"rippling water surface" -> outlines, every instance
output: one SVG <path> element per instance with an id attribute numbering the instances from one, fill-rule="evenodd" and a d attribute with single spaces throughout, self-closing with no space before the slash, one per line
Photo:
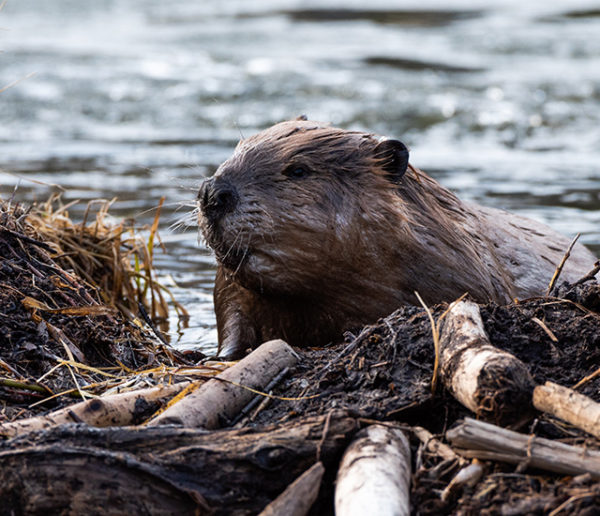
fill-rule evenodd
<path id="1" fill-rule="evenodd" d="M 303 114 L 347 128 L 362 129 L 400 138 L 411 147 L 411 161 L 466 198 L 534 217 L 571 236 L 580 231 L 582 241 L 600 253 L 600 2 L 561 1 L 406 1 L 340 2 L 181 0 L 173 3 L 155 0 L 8 0 L 0 15 L 0 87 L 23 80 L 0 94 L 0 195 L 27 201 L 44 198 L 60 184 L 66 200 L 119 197 L 112 214 L 149 222 L 161 196 L 166 196 L 167 208 L 162 218 L 162 235 L 169 253 L 157 256 L 162 276 L 171 276 L 177 286 L 172 290 L 192 314 L 189 328 L 179 329 L 173 320 L 173 340 L 183 347 L 201 345 L 210 351 L 216 342 L 211 291 L 214 272 L 214 258 L 198 243 L 195 228 L 173 231 L 168 227 L 191 208 L 177 208 L 193 200 L 198 183 L 228 157 L 241 134 L 248 135 L 281 120 Z"/>

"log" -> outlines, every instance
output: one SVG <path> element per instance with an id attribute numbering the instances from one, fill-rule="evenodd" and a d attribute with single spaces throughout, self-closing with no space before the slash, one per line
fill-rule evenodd
<path id="1" fill-rule="evenodd" d="M 463 448 L 455 450 L 460 454 L 466 457 L 502 461 L 569 475 L 576 475 L 588 473 L 596 478 L 600 478 L 600 452 L 582 447 L 573 446 L 547 439 L 523 434 L 502 428 L 498 426 L 469 418 L 465 418 L 462 423 L 446 432 L 447 439 L 456 447 Z"/>
<path id="2" fill-rule="evenodd" d="M 585 431 L 600 439 L 600 404 L 590 398 L 571 389 L 556 384 L 551 382 L 547 382 L 542 386 L 536 386 L 533 395 L 533 403 L 535 408 L 539 410 L 550 414 L 571 424 L 576 427 Z"/>
<path id="3" fill-rule="evenodd" d="M 150 422 L 149 426 L 168 424 L 176 424 L 190 427 L 214 429 L 229 423 L 250 401 L 256 393 L 251 390 L 261 390 L 282 370 L 287 367 L 291 367 L 300 358 L 283 340 L 274 340 L 265 343 L 235 365 L 224 371 L 172 406 Z"/>
<path id="4" fill-rule="evenodd" d="M 410 515 L 410 494 L 411 460 L 408 440 L 401 430 L 379 425 L 373 425 L 362 430 L 344 454 L 338 473 L 335 494 L 335 512 L 337 516 L 362 516 L 366 514 L 389 515 Z"/>
<path id="5" fill-rule="evenodd" d="M 479 416 L 488 419 L 506 422 L 523 416 L 531 407 L 531 395 L 534 387 L 534 383 L 526 366 L 511 354 L 492 346 L 484 329 L 478 306 L 474 303 L 467 301 L 460 301 L 452 304 L 444 320 L 440 336 L 440 373 L 445 386 L 459 402 Z"/>
<path id="6" fill-rule="evenodd" d="M 44 415 L 6 423 L 0 425 L 0 435 L 6 437 L 13 437 L 20 434 L 66 423 L 79 422 L 98 427 L 118 426 L 138 424 L 158 410 L 165 399 L 175 395 L 191 382 L 180 382 L 172 385 L 164 385 L 110 395 L 87 400 Z"/>
<path id="7" fill-rule="evenodd" d="M 250 429 L 209 431 L 168 426 L 95 428 L 79 424 L 63 425 L 0 442 L 0 499 L 3 503 L 0 513 L 8 507 L 16 514 L 176 514 L 187 515 L 211 513 L 217 515 L 257 514 L 304 472 L 314 464 L 317 453 L 325 468 L 334 468 L 342 453 L 358 429 L 358 422 L 341 410 L 325 416 L 308 417 L 255 430 Z"/>
<path id="8" fill-rule="evenodd" d="M 259 516 L 306 516 L 318 495 L 321 482 L 325 470 L 322 462 L 318 462 L 299 477 L 278 497 L 272 502 L 261 512 Z"/>

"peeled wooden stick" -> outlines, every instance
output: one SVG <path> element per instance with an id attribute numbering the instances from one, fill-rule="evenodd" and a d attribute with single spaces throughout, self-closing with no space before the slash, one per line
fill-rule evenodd
<path id="1" fill-rule="evenodd" d="M 186 381 L 170 385 L 164 385 L 100 397 L 81 402 L 45 415 L 6 423 L 0 425 L 0 435 L 10 437 L 36 430 L 42 429 L 65 423 L 82 422 L 92 426 L 100 427 L 129 425 L 135 422 L 136 414 L 140 412 L 137 408 L 139 403 L 152 403 L 173 396 L 191 383 Z"/>
<path id="2" fill-rule="evenodd" d="M 548 413 L 573 425 L 591 434 L 600 439 L 600 404 L 594 401 L 590 398 L 571 389 L 556 384 L 551 382 L 546 382 L 545 385 L 535 387 L 533 395 L 533 403 L 536 409 Z"/>
<path id="3" fill-rule="evenodd" d="M 147 425 L 152 426 L 163 424 L 178 424 L 188 427 L 198 427 L 210 429 L 218 428 L 225 421 L 230 421 L 253 397 L 256 393 L 251 390 L 262 390 L 284 367 L 291 367 L 299 358 L 289 345 L 281 340 L 274 340 L 265 343 L 235 365 L 221 373 L 181 400 L 170 407 Z"/>
<path id="4" fill-rule="evenodd" d="M 446 460 L 455 460 L 460 463 L 464 461 L 464 459 L 458 455 L 446 444 L 437 439 L 426 429 L 422 427 L 416 426 L 411 429 L 415 435 L 426 447 L 428 451 Z"/>
<path id="5" fill-rule="evenodd" d="M 534 384 L 527 368 L 523 363 L 511 354 L 492 346 L 484 329 L 478 306 L 474 303 L 467 301 L 460 301 L 452 304 L 444 320 L 440 338 L 440 350 L 441 376 L 445 385 L 458 401 L 478 415 L 499 420 L 510 420 L 520 415 L 531 406 L 531 394 Z"/>
<path id="6" fill-rule="evenodd" d="M 366 514 L 376 514 L 380 516 L 410 515 L 410 489 L 411 467 L 410 448 L 407 438 L 401 430 L 395 429 L 380 425 L 373 425 L 360 431 L 345 453 L 338 472 L 335 494 L 335 516 L 362 516 Z"/>
<path id="7" fill-rule="evenodd" d="M 522 434 L 487 423 L 469 418 L 465 419 L 461 424 L 447 431 L 446 436 L 453 446 L 464 449 L 455 451 L 466 457 L 487 460 L 496 460 L 516 464 L 522 464 L 536 468 L 568 475 L 576 475 L 589 473 L 596 478 L 600 478 L 600 452 L 566 444 L 532 435 Z"/>
<path id="8" fill-rule="evenodd" d="M 259 516 L 305 516 L 309 511 L 318 496 L 322 477 L 325 470 L 322 462 L 317 462 L 300 476 L 280 495 L 268 505 L 264 509 Z"/>
<path id="9" fill-rule="evenodd" d="M 453 494 L 457 492 L 466 486 L 473 487 L 479 482 L 483 473 L 483 468 L 480 462 L 476 459 L 474 459 L 471 464 L 461 469 L 453 478 L 446 488 L 442 491 L 441 496 L 442 501 L 447 501 L 451 498 Z"/>

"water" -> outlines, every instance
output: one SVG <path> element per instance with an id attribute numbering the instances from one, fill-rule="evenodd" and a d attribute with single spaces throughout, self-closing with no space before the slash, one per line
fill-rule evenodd
<path id="1" fill-rule="evenodd" d="M 168 226 L 190 208 L 176 210 L 183 203 L 193 201 L 199 182 L 227 158 L 241 134 L 248 135 L 281 120 L 306 114 L 313 119 L 401 138 L 411 147 L 411 162 L 430 173 L 462 197 L 536 218 L 567 234 L 582 233 L 581 240 L 600 254 L 600 3 L 557 0 L 547 2 L 439 0 L 406 1 L 340 2 L 181 0 L 169 3 L 161 0 L 52 0 L 9 0 L 0 13 L 0 86 L 23 79 L 0 95 L 0 196 L 12 195 L 21 200 L 45 199 L 60 184 L 65 200 L 119 197 L 112 214 L 150 222 L 161 195 L 166 197 L 161 232 L 169 253 L 157 255 L 160 273 L 192 315 L 189 327 L 181 330 L 173 319 L 172 336 L 178 346 L 214 349 L 216 335 L 211 293 L 215 263 L 209 252 L 198 243 L 195 227 L 173 232 Z"/>

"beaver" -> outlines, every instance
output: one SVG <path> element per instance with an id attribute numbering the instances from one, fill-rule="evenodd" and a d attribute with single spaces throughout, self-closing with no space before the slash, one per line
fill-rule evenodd
<path id="1" fill-rule="evenodd" d="M 371 323 L 406 304 L 417 304 L 416 291 L 428 305 L 453 300 L 467 292 L 477 302 L 509 303 L 513 298 L 524 298 L 543 294 L 570 241 L 539 222 L 499 210 L 463 201 L 426 174 L 409 164 L 409 151 L 402 142 L 359 131 L 345 130 L 303 118 L 283 122 L 239 142 L 233 155 L 219 167 L 213 177 L 204 181 L 198 193 L 200 228 L 208 246 L 213 249 L 218 263 L 214 293 L 220 355 L 233 358 L 269 339 L 281 338 L 296 346 L 321 346 L 340 339 L 343 332 Z M 571 281 L 587 272 L 596 260 L 589 250 L 577 244 L 564 268 L 561 278 Z"/>

